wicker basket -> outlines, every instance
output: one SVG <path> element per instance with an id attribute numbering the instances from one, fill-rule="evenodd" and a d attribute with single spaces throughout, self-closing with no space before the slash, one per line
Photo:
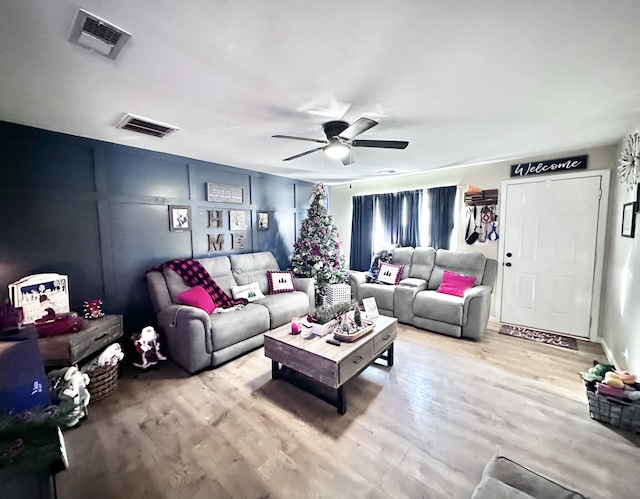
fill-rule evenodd
<path id="1" fill-rule="evenodd" d="M 630 401 L 604 396 L 596 392 L 595 383 L 585 383 L 591 418 L 596 420 L 624 430 L 636 433 L 640 433 L 640 401 L 630 402 Z"/>
<path id="2" fill-rule="evenodd" d="M 90 394 L 90 403 L 93 403 L 102 399 L 109 395 L 117 386 L 118 382 L 118 364 L 111 366 L 106 366 L 98 367 L 91 371 L 87 371 L 86 373 L 90 378 L 90 382 L 87 388 Z"/>

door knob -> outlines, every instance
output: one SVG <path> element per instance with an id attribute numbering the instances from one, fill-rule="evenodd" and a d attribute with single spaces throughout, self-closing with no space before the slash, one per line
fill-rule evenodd
<path id="1" fill-rule="evenodd" d="M 510 257 L 513 255 L 511 254 L 513 253 L 510 252 L 506 253 L 507 258 L 508 257 Z"/>
<path id="2" fill-rule="evenodd" d="M 504 266 L 510 267 L 513 265 L 509 262 L 508 262 L 504 264 L 506 265 Z"/>

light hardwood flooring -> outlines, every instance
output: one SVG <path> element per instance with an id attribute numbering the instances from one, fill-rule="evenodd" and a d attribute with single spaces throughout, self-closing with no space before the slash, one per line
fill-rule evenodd
<path id="1" fill-rule="evenodd" d="M 393 368 L 371 366 L 347 385 L 348 413 L 338 416 L 335 408 L 281 380 L 271 380 L 271 364 L 261 348 L 216 369 L 190 376 L 169 361 L 158 369 L 141 374 L 127 367 L 114 394 L 90 406 L 89 418 L 78 428 L 64 432 L 71 467 L 57 476 L 59 498 L 136 498 L 469 498 L 491 456 L 502 454 L 595 498 L 640 498 L 640 439 L 635 435 L 618 431 L 590 419 L 584 389 L 577 373 L 589 367 L 593 359 L 606 359 L 599 346 L 579 341 L 579 352 L 499 335 L 492 324 L 481 343 L 456 339 L 399 325 Z"/>

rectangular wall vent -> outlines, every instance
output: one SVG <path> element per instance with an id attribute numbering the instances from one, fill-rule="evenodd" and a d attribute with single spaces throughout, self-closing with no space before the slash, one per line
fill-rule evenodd
<path id="1" fill-rule="evenodd" d="M 127 32 L 107 21 L 80 8 L 76 17 L 69 39 L 70 41 L 86 48 L 92 49 L 114 60 L 122 48 L 129 39 L 131 35 Z"/>
<path id="2" fill-rule="evenodd" d="M 127 113 L 115 127 L 160 138 L 163 138 L 179 130 L 179 127 L 178 127 L 128 113 Z"/>

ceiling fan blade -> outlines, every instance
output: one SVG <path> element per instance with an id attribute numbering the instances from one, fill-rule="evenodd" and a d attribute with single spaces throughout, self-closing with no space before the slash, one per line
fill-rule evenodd
<path id="1" fill-rule="evenodd" d="M 349 140 L 354 138 L 358 135 L 371 128 L 379 123 L 375 121 L 367 118 L 362 117 L 348 127 L 342 132 L 338 136 L 344 139 Z"/>
<path id="2" fill-rule="evenodd" d="M 283 159 L 283 161 L 287 161 L 295 159 L 320 150 L 324 149 L 324 147 L 319 147 L 293 156 Z"/>
<path id="3" fill-rule="evenodd" d="M 355 140 L 351 142 L 351 146 L 360 147 L 382 148 L 401 149 L 405 149 L 408 145 L 408 141 L 396 141 L 374 140 Z"/>
<path id="4" fill-rule="evenodd" d="M 356 161 L 354 160 L 353 155 L 351 152 L 346 156 L 347 157 L 341 158 L 343 165 L 347 166 Z"/>
<path id="5" fill-rule="evenodd" d="M 318 143 L 327 144 L 328 142 L 327 140 L 321 139 L 316 139 L 300 137 L 284 135 L 274 135 L 271 137 L 276 138 L 292 139 L 294 140 L 309 141 Z"/>

